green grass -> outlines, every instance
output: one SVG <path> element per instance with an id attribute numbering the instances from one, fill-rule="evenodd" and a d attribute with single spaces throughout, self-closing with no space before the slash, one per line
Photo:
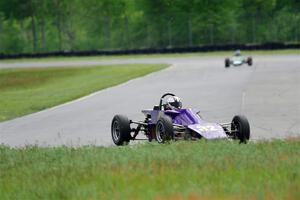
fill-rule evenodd
<path id="1" fill-rule="evenodd" d="M 265 142 L 250 143 L 246 145 L 237 142 L 223 141 L 177 142 L 161 145 L 154 143 L 150 143 L 120 147 L 101 147 L 89 146 L 77 148 L 65 147 L 48 148 L 30 147 L 16 149 L 0 146 L 0 199 L 106 199 L 300 199 L 300 139 L 291 139 L 284 141 L 278 140 Z"/>
<path id="2" fill-rule="evenodd" d="M 107 66 L 85 67 L 76 67 L 72 68 L 68 67 L 48 68 L 7 69 L 0 69 L 0 121 L 3 121 L 38 111 L 75 99 L 99 90 L 116 85 L 134 78 L 146 75 L 147 74 L 164 68 L 168 65 L 161 64 L 157 65 L 151 64 L 146 65 L 142 64 L 136 65 L 115 65 Z"/>
<path id="3" fill-rule="evenodd" d="M 187 53 L 179 53 L 157 54 L 152 54 L 130 55 L 120 55 L 116 56 L 112 55 L 99 56 L 95 56 L 73 57 L 58 57 L 36 58 L 28 58 L 14 59 L 10 59 L 0 60 L 0 62 L 7 63 L 23 62 L 27 62 L 44 61 L 42 62 L 51 61 L 64 61 L 73 60 L 71 61 L 80 60 L 104 60 L 121 59 L 142 58 L 150 58 L 171 57 L 183 57 L 204 56 L 230 56 L 232 55 L 234 51 L 215 51 L 211 52 L 207 52 Z M 286 50 L 258 50 L 250 51 L 248 50 L 242 51 L 243 54 L 248 55 L 265 55 L 296 54 L 300 54 L 300 49 L 288 49 Z"/>

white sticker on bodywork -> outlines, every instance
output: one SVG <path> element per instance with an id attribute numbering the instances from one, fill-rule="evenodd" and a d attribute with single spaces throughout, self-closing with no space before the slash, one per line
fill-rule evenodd
<path id="1" fill-rule="evenodd" d="M 225 132 L 221 126 L 217 124 L 212 123 L 208 123 L 206 124 L 197 124 L 189 125 L 188 128 L 198 133 L 202 136 L 207 139 L 228 138 Z"/>

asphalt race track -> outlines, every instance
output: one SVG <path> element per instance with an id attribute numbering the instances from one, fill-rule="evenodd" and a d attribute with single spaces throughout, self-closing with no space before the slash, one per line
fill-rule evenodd
<path id="1" fill-rule="evenodd" d="M 30 144 L 36 144 L 44 146 L 51 145 L 85 145 L 89 144 L 102 145 L 112 145 L 110 130 L 111 120 L 116 113 L 126 114 L 132 119 L 137 120 L 144 119 L 140 111 L 145 108 L 151 108 L 158 103 L 160 96 L 166 92 L 172 92 L 181 97 L 184 107 L 193 107 L 201 110 L 201 115 L 206 119 L 213 122 L 229 122 L 235 114 L 243 114 L 248 117 L 251 128 L 251 140 L 294 137 L 300 135 L 300 55 L 275 55 L 273 56 L 253 56 L 254 65 L 250 68 L 246 65 L 224 69 L 224 57 L 215 57 L 155 58 L 122 59 L 101 61 L 97 60 L 33 62 L 0 64 L 0 67 L 21 67 L 68 66 L 80 65 L 84 66 L 100 64 L 135 63 L 169 63 L 173 65 L 165 70 L 132 80 L 121 85 L 103 90 L 86 97 L 40 112 L 12 120 L 0 123 L 0 143 L 12 146 L 22 146 Z"/>

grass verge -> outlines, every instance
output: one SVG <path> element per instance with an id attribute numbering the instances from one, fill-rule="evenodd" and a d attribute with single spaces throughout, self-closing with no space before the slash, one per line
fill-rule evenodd
<path id="1" fill-rule="evenodd" d="M 88 146 L 79 148 L 63 147 L 48 148 L 30 147 L 19 149 L 13 149 L 8 147 L 0 146 L 0 199 L 125 199 L 300 199 L 300 139 L 283 141 L 279 140 L 266 142 L 250 143 L 245 145 L 235 142 L 223 141 L 176 142 L 171 144 L 161 145 L 151 143 L 122 147 L 109 148 Z"/>
<path id="2" fill-rule="evenodd" d="M 183 57 L 206 56 L 230 56 L 232 55 L 234 51 L 214 51 L 212 52 L 208 52 L 186 53 L 178 53 L 156 54 L 151 54 L 129 55 L 120 55 L 114 56 L 116 55 L 94 56 L 72 57 L 58 57 L 36 58 L 28 58 L 12 59 L 8 59 L 0 60 L 0 62 L 6 63 L 25 62 L 34 62 L 39 61 L 43 62 L 52 61 L 66 61 L 71 60 L 69 61 L 84 60 L 106 60 L 121 59 L 144 58 L 149 58 L 172 57 Z M 300 49 L 287 49 L 285 50 L 248 50 L 243 51 L 241 52 L 245 55 L 277 55 L 300 54 Z"/>
<path id="3" fill-rule="evenodd" d="M 134 78 L 146 75 L 147 74 L 167 67 L 167 65 L 161 64 L 157 65 L 151 64 L 144 64 L 134 65 L 114 65 L 106 66 L 84 67 L 79 67 L 39 68 L 13 69 L 0 69 L 0 121 L 3 121 L 38 111 L 78 98 L 99 90 L 116 85 Z"/>

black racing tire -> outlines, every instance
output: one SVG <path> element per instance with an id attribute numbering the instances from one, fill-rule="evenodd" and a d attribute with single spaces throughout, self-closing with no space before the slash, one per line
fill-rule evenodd
<path id="1" fill-rule="evenodd" d="M 248 121 L 246 117 L 241 115 L 236 115 L 232 120 L 232 124 L 231 129 L 237 131 L 236 134 L 236 138 L 234 139 L 239 139 L 240 143 L 247 143 L 247 142 L 250 138 L 250 126 Z"/>
<path id="2" fill-rule="evenodd" d="M 126 116 L 122 115 L 115 115 L 112 121 L 111 127 L 111 131 L 112 139 L 115 144 L 119 146 L 128 144 L 131 138 L 131 134 L 130 122 L 128 118 Z"/>
<path id="3" fill-rule="evenodd" d="M 230 60 L 231 59 L 227 58 L 225 60 L 225 68 L 231 67 L 230 66 Z"/>
<path id="4" fill-rule="evenodd" d="M 252 66 L 253 64 L 253 62 L 252 57 L 248 57 L 247 61 L 248 65 L 248 66 Z"/>
<path id="5" fill-rule="evenodd" d="M 164 143 L 168 141 L 173 140 L 174 136 L 174 133 L 172 120 L 169 116 L 163 115 L 161 116 L 160 116 L 158 120 L 156 125 L 155 132 L 156 139 L 158 143 Z"/>

